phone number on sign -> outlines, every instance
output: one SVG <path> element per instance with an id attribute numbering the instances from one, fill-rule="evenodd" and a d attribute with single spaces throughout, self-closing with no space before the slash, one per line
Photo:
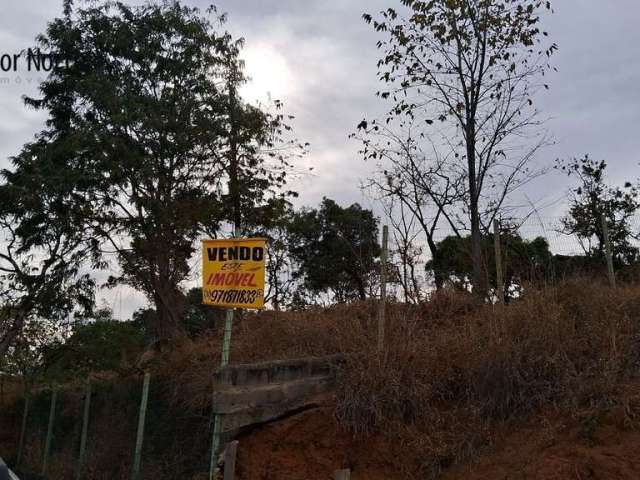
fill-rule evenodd
<path id="1" fill-rule="evenodd" d="M 205 299 L 215 303 L 251 304 L 262 298 L 263 294 L 263 289 L 258 289 L 254 290 L 204 290 Z"/>

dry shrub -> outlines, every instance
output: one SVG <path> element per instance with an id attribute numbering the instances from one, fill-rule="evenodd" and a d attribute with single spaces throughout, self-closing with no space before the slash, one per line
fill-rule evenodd
<path id="1" fill-rule="evenodd" d="M 413 449 L 415 467 L 421 474 L 437 472 L 442 466 L 468 456 L 488 441 L 486 432 L 498 422 L 523 420 L 532 412 L 542 408 L 567 409 L 588 405 L 605 405 L 614 403 L 620 386 L 636 379 L 640 357 L 639 288 L 625 285 L 615 289 L 592 282 L 578 280 L 539 290 L 531 289 L 521 298 L 507 306 L 478 306 L 472 299 L 448 292 L 434 296 L 434 304 L 423 307 L 420 314 L 431 314 L 432 318 L 409 316 L 393 319 L 384 354 L 380 354 L 370 345 L 349 359 L 341 376 L 336 414 L 342 425 L 354 432 L 380 432 L 400 438 Z M 462 300 L 461 306 L 456 306 L 454 299 Z"/>
<path id="2" fill-rule="evenodd" d="M 367 301 L 348 305 L 337 305 L 327 309 L 316 308 L 301 312 L 262 312 L 258 314 L 246 315 L 234 324 L 231 342 L 230 363 L 234 364 L 325 355 L 337 353 L 358 351 L 363 343 L 359 335 L 350 335 L 352 331 L 369 332 L 371 319 L 375 317 L 375 304 Z M 187 339 L 170 353 L 162 367 L 163 374 L 171 378 L 174 386 L 173 402 L 192 411 L 210 407 L 212 382 L 212 373 L 220 364 L 223 330 L 217 330 L 194 340 Z"/>
<path id="3" fill-rule="evenodd" d="M 340 370 L 338 386 L 336 415 L 340 423 L 348 426 L 357 433 L 368 433 L 377 426 L 391 420 L 400 419 L 405 422 L 412 422 L 420 413 L 427 385 L 414 369 L 423 363 L 417 357 L 421 352 L 420 344 L 416 344 L 415 325 L 393 321 L 387 327 L 394 327 L 385 340 L 393 346 L 379 355 L 376 339 L 369 330 L 353 325 L 349 332 L 341 331 L 342 335 L 348 335 L 353 339 L 360 339 L 361 347 L 345 358 L 346 362 Z"/>
<path id="4" fill-rule="evenodd" d="M 571 280 L 554 287 L 525 289 L 525 295 L 506 306 L 481 305 L 475 298 L 457 291 L 437 292 L 422 306 L 391 304 L 387 309 L 385 348 L 381 354 L 377 350 L 376 302 L 366 302 L 298 312 L 267 312 L 247 314 L 234 323 L 230 362 L 241 363 L 339 353 L 346 354 L 346 363 L 340 368 L 335 412 L 341 426 L 360 435 L 375 434 L 385 439 L 405 478 L 434 476 L 451 464 L 474 455 L 491 442 L 497 426 L 523 421 L 538 410 L 568 412 L 584 408 L 596 410 L 602 406 L 620 412 L 620 423 L 631 428 L 640 428 L 640 393 L 628 385 L 637 385 L 640 357 L 640 288 L 622 285 L 615 289 L 590 280 Z M 209 429 L 212 373 L 219 367 L 223 332 L 219 329 L 194 340 L 187 340 L 163 356 L 156 356 L 146 367 L 154 369 L 152 385 L 158 387 L 150 403 L 144 472 L 144 478 L 176 478 L 187 471 L 205 471 L 207 466 L 187 465 L 205 459 L 210 437 Z M 100 396 L 105 399 L 94 407 L 86 478 L 124 478 L 129 475 L 141 379 L 105 379 L 123 388 Z M 52 471 L 64 472 L 63 457 L 78 449 L 64 446 L 52 461 Z M 42 454 L 35 442 L 30 450 L 35 463 Z M 70 406 L 78 413 L 81 408 L 81 396 Z"/>
<path id="5" fill-rule="evenodd" d="M 482 309 L 483 303 L 475 296 L 467 292 L 452 288 L 445 288 L 439 291 L 435 291 L 430 294 L 427 302 L 423 302 L 420 306 L 420 316 L 424 322 L 427 322 L 437 326 L 443 323 L 449 324 L 459 322 L 468 315 Z"/>

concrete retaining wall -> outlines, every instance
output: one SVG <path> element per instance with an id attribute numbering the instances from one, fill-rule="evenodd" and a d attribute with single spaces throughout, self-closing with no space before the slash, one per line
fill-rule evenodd
<path id="1" fill-rule="evenodd" d="M 265 362 L 259 363 L 227 366 L 214 374 L 214 412 L 221 415 L 222 430 L 228 438 L 248 427 L 273 420 L 306 407 L 318 401 L 319 397 L 332 391 L 335 387 L 336 375 L 336 368 L 342 361 L 340 354 L 322 357 L 310 357 L 302 359 Z"/>

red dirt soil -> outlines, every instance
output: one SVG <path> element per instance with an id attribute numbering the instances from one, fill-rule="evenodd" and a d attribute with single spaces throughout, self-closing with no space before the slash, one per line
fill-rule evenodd
<path id="1" fill-rule="evenodd" d="M 237 467 L 237 480 L 321 480 L 332 479 L 335 470 L 349 467 L 352 471 L 351 480 L 384 480 L 392 478 L 399 478 L 391 463 L 392 459 L 386 457 L 384 443 L 373 438 L 369 438 L 366 443 L 357 441 L 348 434 L 340 431 L 337 426 L 330 407 L 322 407 L 295 415 L 286 419 L 264 426 L 239 439 Z"/>
<path id="2" fill-rule="evenodd" d="M 576 418 L 548 420 L 540 417 L 536 422 L 514 432 L 504 434 L 485 455 L 481 455 L 473 462 L 455 467 L 441 476 L 442 480 L 456 480 L 460 479 L 479 480 L 492 479 L 563 480 L 568 479 L 583 480 L 587 479 L 628 480 L 640 478 L 640 432 L 635 425 L 631 425 L 621 408 L 606 414 L 583 414 Z"/>
<path id="3" fill-rule="evenodd" d="M 478 453 L 475 460 L 455 466 L 443 472 L 439 478 L 443 480 L 493 480 L 522 479 L 533 480 L 640 479 L 640 433 L 636 419 L 630 418 L 622 407 L 606 413 L 582 413 L 573 417 L 558 417 L 554 419 L 538 417 L 527 425 L 496 432 L 491 446 Z M 321 407 L 262 427 L 241 438 L 238 451 L 237 474 L 238 480 L 332 480 L 334 470 L 350 467 L 352 480 L 382 480 L 411 478 L 393 468 L 401 463 L 391 455 L 387 441 L 377 437 L 357 440 L 337 428 L 330 407 Z"/>

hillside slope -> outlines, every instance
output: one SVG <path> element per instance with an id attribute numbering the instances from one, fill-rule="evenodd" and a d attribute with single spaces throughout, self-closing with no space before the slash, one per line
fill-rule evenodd
<path id="1" fill-rule="evenodd" d="M 537 415 L 525 424 L 504 426 L 492 433 L 492 442 L 475 453 L 472 459 L 442 470 L 438 478 L 445 480 L 556 480 L 585 479 L 630 480 L 640 478 L 640 431 L 637 424 L 640 419 L 640 403 L 603 410 L 584 411 L 573 416 L 551 415 Z M 340 430 L 332 416 L 332 408 L 327 406 L 262 427 L 241 438 L 238 453 L 238 480 L 328 480 L 336 469 L 351 468 L 353 480 L 384 480 L 414 478 L 413 474 L 398 469 L 398 455 L 402 455 L 402 446 L 383 436 L 354 437 Z"/>

